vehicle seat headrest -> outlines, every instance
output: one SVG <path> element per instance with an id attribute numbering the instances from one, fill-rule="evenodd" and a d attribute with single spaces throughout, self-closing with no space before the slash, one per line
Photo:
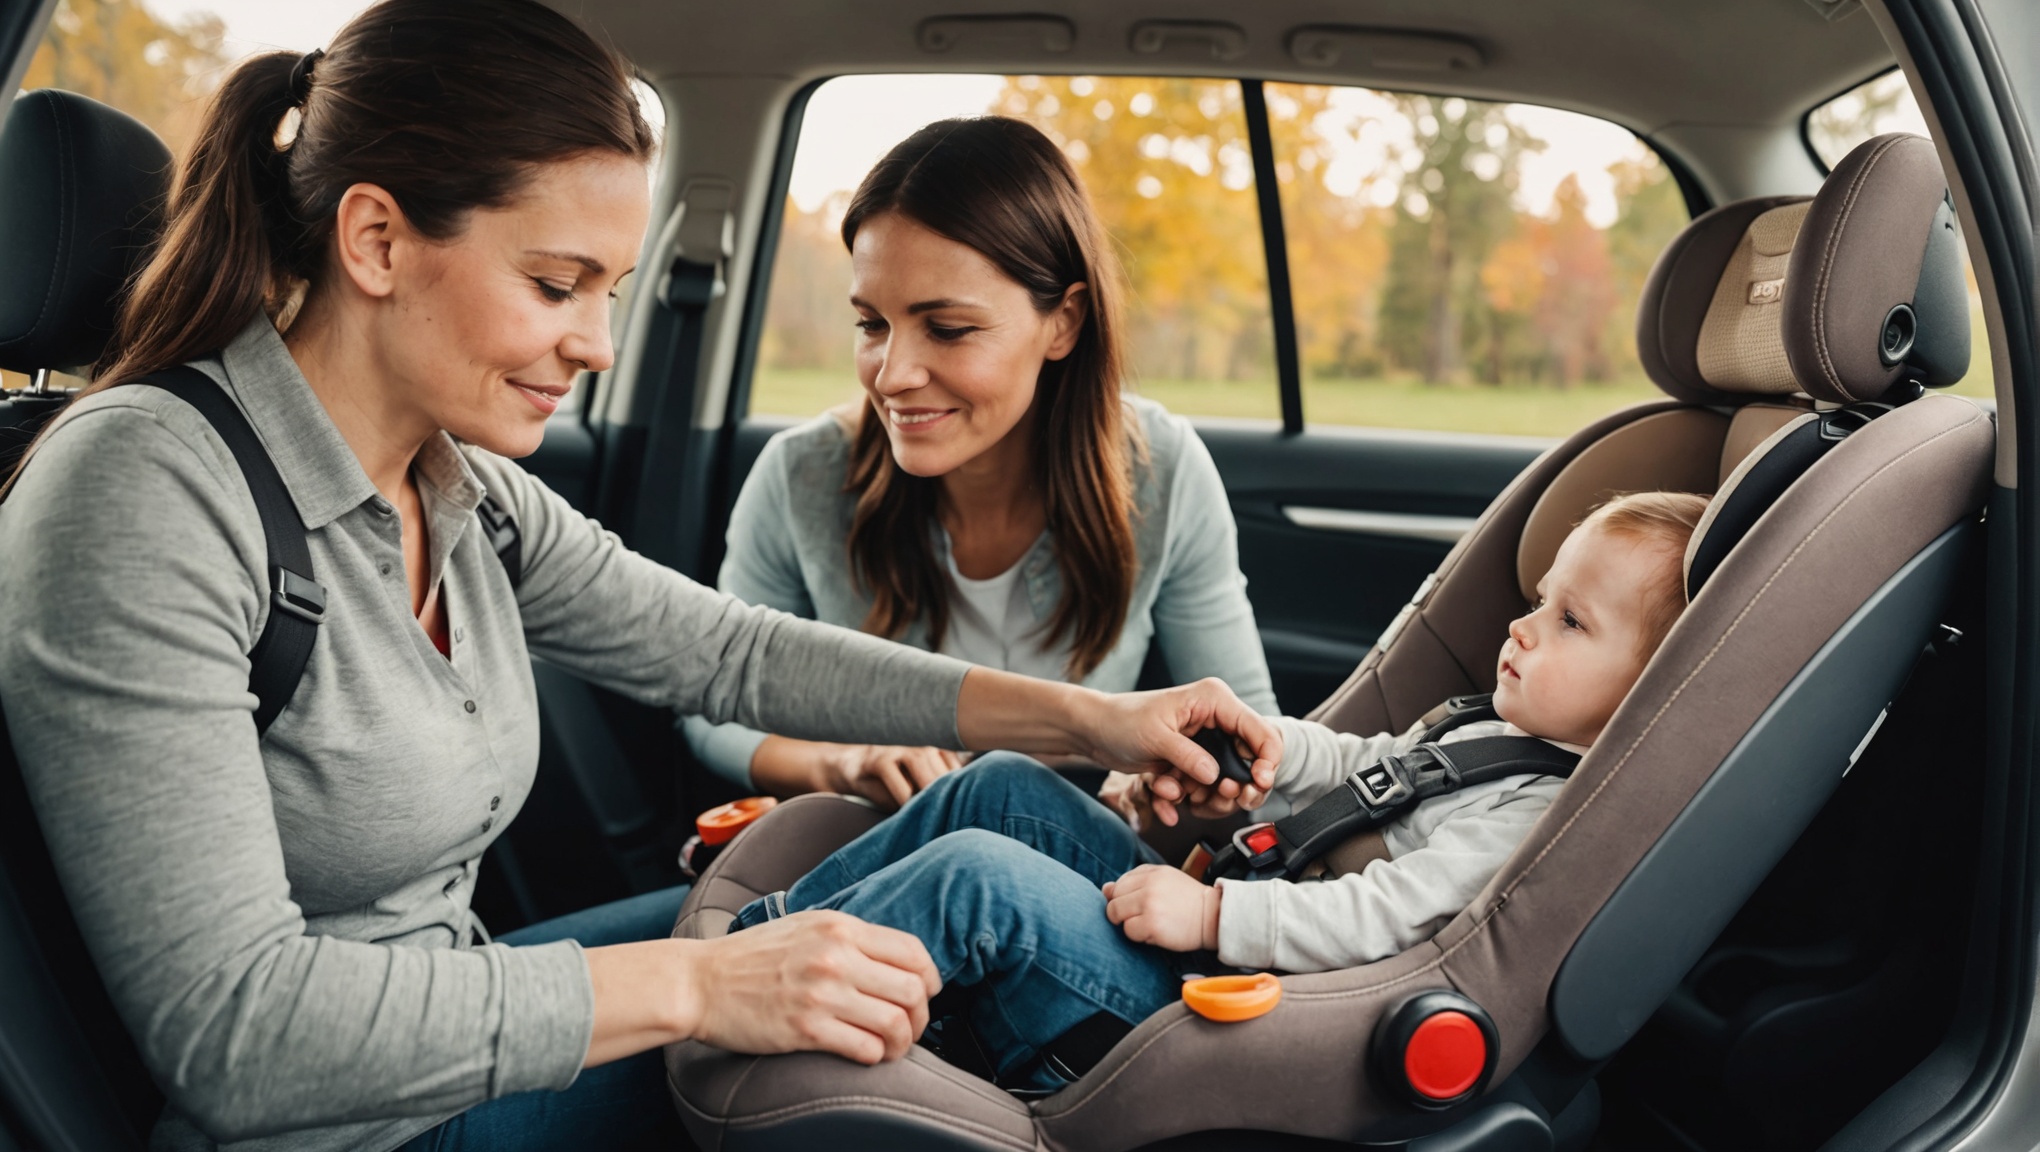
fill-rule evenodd
<path id="1" fill-rule="evenodd" d="M 0 367 L 22 372 L 87 365 L 96 360 L 111 336 L 124 287 L 145 258 L 159 231 L 173 163 L 171 154 L 149 127 L 93 99 L 45 88 L 17 97 L 0 132 L 0 269 Z"/>
<path id="2" fill-rule="evenodd" d="M 1844 403 L 1881 400 L 1903 381 L 1936 388 L 1957 382 L 1967 372 L 1970 354 L 1970 323 L 1961 244 L 1941 164 L 1932 142 L 1920 136 L 1898 133 L 1876 137 L 1856 147 L 1836 166 L 1805 216 L 1784 285 L 1785 349 L 1801 388 L 1817 399 Z"/>
<path id="3" fill-rule="evenodd" d="M 1882 398 L 1904 379 L 1934 388 L 1956 382 L 1968 370 L 1968 314 L 1959 238 L 1933 144 L 1920 137 L 1894 133 L 1865 142 L 1842 160 L 1816 197 L 1766 197 L 1734 202 L 1699 216 L 1667 248 L 1651 271 L 1638 306 L 1638 356 L 1647 373 L 1669 396 L 1692 403 L 1737 404 L 1749 397 L 1803 392 L 1815 399 L 1843 403 Z"/>

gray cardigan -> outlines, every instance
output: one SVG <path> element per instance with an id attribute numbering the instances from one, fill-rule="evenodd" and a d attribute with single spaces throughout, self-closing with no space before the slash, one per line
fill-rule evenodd
<path id="1" fill-rule="evenodd" d="M 1157 642 L 1176 682 L 1219 676 L 1249 706 L 1270 716 L 1279 712 L 1238 560 L 1237 531 L 1222 481 L 1206 447 L 1189 422 L 1150 400 L 1131 395 L 1124 400 L 1147 452 L 1135 475 L 1137 576 L 1120 640 L 1082 683 L 1108 692 L 1133 689 L 1152 640 Z M 744 601 L 847 627 L 859 627 L 869 612 L 871 597 L 856 587 L 845 550 L 855 499 L 844 491 L 851 441 L 843 422 L 828 413 L 772 437 L 753 466 L 733 509 L 718 587 Z M 684 729 L 696 757 L 719 774 L 749 788 L 749 762 L 766 733 L 736 723 L 717 725 L 692 715 Z M 1047 621 L 1063 594 L 1051 540 L 1045 538 L 1019 561 L 1036 620 Z M 916 622 L 901 639 L 912 647 L 928 648 L 925 623 Z"/>
<path id="2" fill-rule="evenodd" d="M 594 1006 L 587 965 L 572 941 L 522 948 L 488 944 L 469 908 L 479 857 L 526 800 L 539 752 L 531 658 L 535 654 L 639 701 L 821 738 L 957 745 L 954 710 L 966 665 L 736 601 L 635 555 L 511 462 L 435 436 L 415 464 L 452 643 L 450 660 L 437 652 L 410 612 L 396 510 L 377 493 L 268 322 L 259 319 L 204 369 L 228 385 L 276 462 L 305 526 L 328 613 L 294 701 L 258 744 L 247 655 L 267 616 L 264 535 L 248 489 L 225 445 L 195 411 L 160 389 L 122 386 L 84 399 L 65 414 L 0 510 L 0 675 L 7 720 L 65 889 L 114 1001 L 171 1105 L 154 1148 L 390 1148 L 485 1099 L 572 1083 L 590 1043 Z M 523 580 L 514 592 L 474 522 L 484 489 L 508 505 L 524 532 Z"/>

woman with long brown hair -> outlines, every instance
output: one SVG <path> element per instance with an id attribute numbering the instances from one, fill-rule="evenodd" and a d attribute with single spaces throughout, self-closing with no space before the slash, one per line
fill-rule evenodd
<path id="1" fill-rule="evenodd" d="M 14 748 L 62 883 L 107 989 L 168 1102 L 151 1147 L 369 1148 L 672 1147 L 680 1140 L 657 1049 L 686 1037 L 754 1053 L 818 1048 L 868 1063 L 901 1056 L 921 1027 L 940 977 L 914 939 L 845 918 L 800 918 L 724 941 L 667 940 L 681 892 L 655 893 L 490 940 L 469 907 L 481 856 L 528 796 L 539 751 L 531 654 L 644 702 L 819 738 L 1086 754 L 1130 768 L 1168 763 L 1215 780 L 1216 766 L 1185 735 L 1212 723 L 1246 735 L 1272 769 L 1280 738 L 1218 683 L 1119 697 L 981 668 L 741 604 L 638 557 L 511 462 L 538 446 L 548 416 L 582 373 L 612 365 L 608 298 L 644 243 L 652 144 L 621 61 L 563 16 L 531 0 L 384 0 L 343 29 L 324 53 L 257 56 L 228 77 L 180 174 L 164 237 L 132 289 L 95 382 L 42 435 L 0 506 L 0 676 Z M 185 365 L 237 406 L 280 475 L 324 595 L 323 621 L 289 705 L 259 726 L 250 651 L 280 606 L 256 497 L 216 427 L 155 377 Z M 523 536 L 521 579 L 514 583 L 475 525 L 484 494 L 514 516 Z"/>
<path id="2" fill-rule="evenodd" d="M 1042 132 L 1013 118 L 987 117 L 936 121 L 895 146 L 861 182 L 841 227 L 854 266 L 850 298 L 864 400 L 776 436 L 763 451 L 734 507 L 719 587 L 741 598 L 998 668 L 1119 692 L 1134 687 L 1152 640 L 1178 682 L 1218 676 L 1259 712 L 1278 710 L 1237 558 L 1236 530 L 1215 464 L 1188 422 L 1124 391 L 1120 274 L 1107 237 L 1070 162 Z M 945 749 L 806 741 L 693 718 L 686 727 L 697 757 L 724 776 L 776 794 L 838 790 L 895 807 L 959 761 Z"/>

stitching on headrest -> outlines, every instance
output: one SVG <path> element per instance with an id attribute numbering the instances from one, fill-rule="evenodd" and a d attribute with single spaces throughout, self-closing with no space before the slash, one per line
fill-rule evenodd
<path id="1" fill-rule="evenodd" d="M 1854 176 L 1845 195 L 1840 214 L 1825 240 L 1821 261 L 1816 275 L 1815 314 L 1812 320 L 1812 335 L 1819 366 L 1836 392 L 1849 400 L 1861 399 L 1841 379 L 1834 365 L 1827 334 L 1828 323 L 1826 305 L 1837 248 L 1868 177 L 1885 155 L 1909 137 L 1898 135 L 1879 145 Z"/>

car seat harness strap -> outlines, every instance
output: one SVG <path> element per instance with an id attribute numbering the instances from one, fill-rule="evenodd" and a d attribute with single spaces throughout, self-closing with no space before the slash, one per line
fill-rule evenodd
<path id="1" fill-rule="evenodd" d="M 1498 719 L 1489 696 L 1467 696 L 1447 701 L 1445 717 L 1426 729 L 1420 742 L 1402 754 L 1389 756 L 1348 776 L 1338 787 L 1282 820 L 1252 824 L 1238 830 L 1224 848 L 1195 852 L 1185 869 L 1208 883 L 1223 879 L 1294 879 L 1338 845 L 1383 827 L 1427 800 L 1472 786 L 1522 774 L 1568 778 L 1581 757 L 1542 739 L 1528 736 L 1475 737 L 1441 745 L 1441 737 L 1467 724 Z M 1227 741 L 1221 751 L 1237 757 Z"/>
<path id="2" fill-rule="evenodd" d="M 325 616 L 326 592 L 315 578 L 307 533 L 285 482 L 245 415 L 227 392 L 202 371 L 183 364 L 135 381 L 168 391 L 195 409 L 224 441 L 244 476 L 260 519 L 266 551 L 271 611 L 250 654 L 249 690 L 258 698 L 253 720 L 259 737 L 266 732 L 294 696 Z M 477 511 L 489 543 L 502 562 L 514 589 L 521 579 L 521 537 L 514 519 L 492 496 L 485 496 Z"/>

